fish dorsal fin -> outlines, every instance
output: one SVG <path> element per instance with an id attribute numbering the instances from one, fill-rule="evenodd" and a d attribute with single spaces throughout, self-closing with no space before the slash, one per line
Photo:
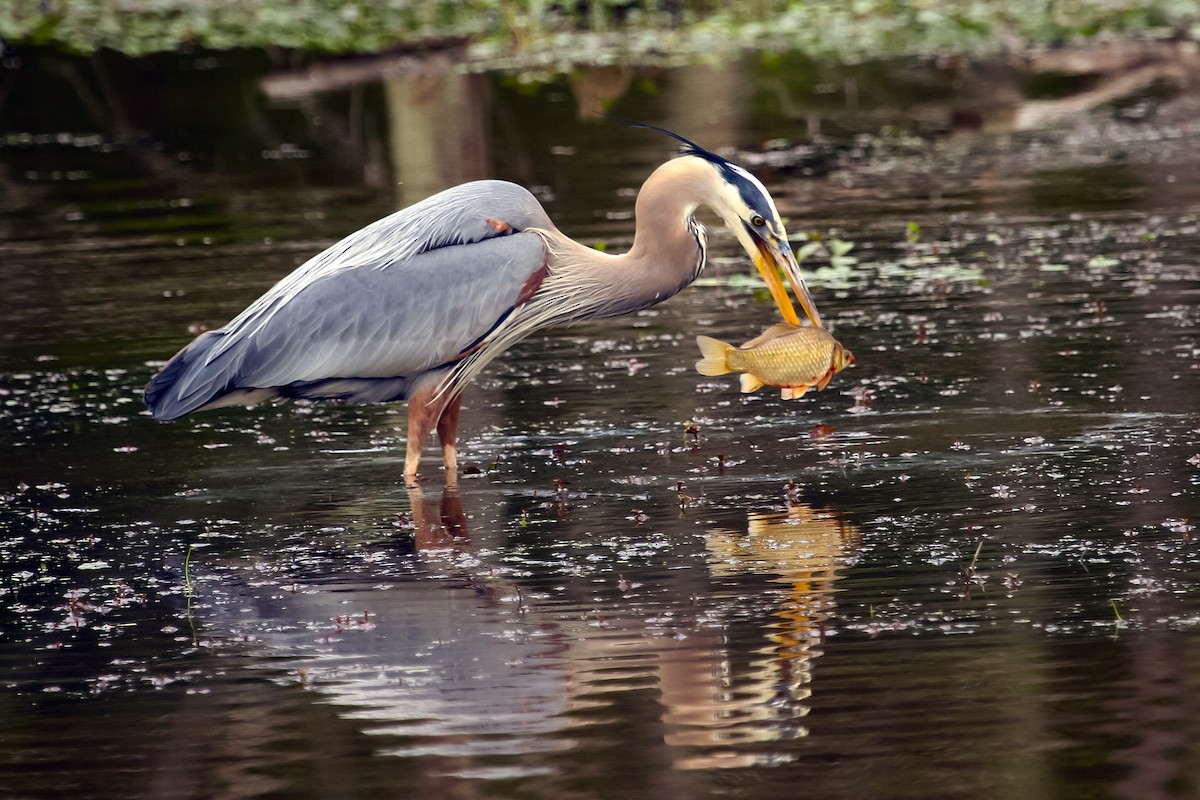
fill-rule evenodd
<path id="1" fill-rule="evenodd" d="M 760 388 L 765 385 L 761 380 L 750 373 L 742 373 L 740 377 L 740 388 L 742 393 L 750 393 L 756 391 Z"/>
<path id="2" fill-rule="evenodd" d="M 783 322 L 772 325 L 764 331 L 758 336 L 748 341 L 741 345 L 741 349 L 751 349 L 772 340 L 790 334 L 803 327 L 789 323 Z"/>

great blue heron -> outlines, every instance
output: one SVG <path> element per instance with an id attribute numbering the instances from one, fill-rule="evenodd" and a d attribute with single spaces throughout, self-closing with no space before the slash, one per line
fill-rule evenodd
<path id="1" fill-rule="evenodd" d="M 517 185 L 497 180 L 474 181 L 444 191 L 368 225 L 307 261 L 220 329 L 203 333 L 173 357 L 145 388 L 144 400 L 156 418 L 170 420 L 197 410 L 257 402 L 273 397 L 379 402 L 407 399 L 409 406 L 404 478 L 414 483 L 423 444 L 436 425 L 448 482 L 456 477 L 456 439 L 462 389 L 493 358 L 534 331 L 550 325 L 634 312 L 674 295 L 698 277 L 706 262 L 706 231 L 693 214 L 701 204 L 714 210 L 731 229 L 756 264 L 786 322 L 800 322 L 779 273 L 785 275 L 809 320 L 819 327 L 821 318 L 804 283 L 773 200 L 763 185 L 746 170 L 666 130 L 683 144 L 682 155 L 658 167 L 643 184 L 635 203 L 636 232 L 629 252 L 613 256 L 573 241 L 556 228 L 532 193 Z"/>

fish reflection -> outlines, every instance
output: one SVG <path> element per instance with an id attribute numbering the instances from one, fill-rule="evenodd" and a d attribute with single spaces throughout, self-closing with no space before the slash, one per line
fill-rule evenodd
<path id="1" fill-rule="evenodd" d="M 813 642 L 823 638 L 823 626 L 834 603 L 834 583 L 839 565 L 861 545 L 861 529 L 829 512 L 816 510 L 804 504 L 792 504 L 785 513 L 748 515 L 747 533 L 743 536 L 731 536 L 722 532 L 711 533 L 707 541 L 713 560 L 711 569 L 716 576 L 735 574 L 746 571 L 775 574 L 773 581 L 790 587 L 775 614 L 780 621 L 772 638 L 779 646 L 780 655 L 800 655 L 809 650 Z"/>
<path id="2" fill-rule="evenodd" d="M 694 769 L 749 766 L 756 758 L 743 750 L 726 750 L 731 744 L 749 741 L 761 742 L 806 736 L 809 731 L 799 722 L 807 713 L 813 662 L 824 639 L 824 625 L 833 606 L 837 569 L 861 544 L 861 530 L 833 514 L 795 503 L 784 513 L 749 513 L 746 533 L 720 529 L 709 532 L 706 539 L 712 577 L 743 578 L 748 574 L 772 575 L 771 581 L 785 587 L 775 600 L 766 637 L 770 644 L 760 649 L 745 678 L 731 673 L 735 672 L 719 650 L 712 650 L 713 664 L 692 664 L 692 675 L 675 674 L 663 684 L 668 744 L 704 748 L 705 752 L 677 759 L 676 767 Z"/>

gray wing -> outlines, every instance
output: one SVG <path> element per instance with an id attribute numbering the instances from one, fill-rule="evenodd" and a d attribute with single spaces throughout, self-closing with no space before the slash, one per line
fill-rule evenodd
<path id="1" fill-rule="evenodd" d="M 312 384 L 333 379 L 363 379 L 362 386 L 381 379 L 406 378 L 454 361 L 502 321 L 540 279 L 547 259 L 543 237 L 522 228 L 553 228 L 537 201 L 523 188 L 496 180 L 458 186 L 365 227 L 306 262 L 223 328 L 204 334 L 182 351 L 146 387 L 145 398 L 155 416 L 169 420 L 238 392 Z M 386 390 L 363 391 L 363 400 L 403 395 L 404 381 L 392 382 Z M 341 394 L 353 396 L 355 380 L 341 381 Z"/>
<path id="2" fill-rule="evenodd" d="M 389 377 L 413 375 L 454 360 L 495 326 L 515 307 L 527 282 L 541 270 L 546 260 L 542 238 L 530 232 L 444 248 L 414 255 L 400 268 L 346 270 L 319 278 L 302 288 L 264 322 L 235 329 L 228 334 L 234 343 L 227 352 L 238 351 L 240 382 L 247 386 L 266 387 L 338 377 Z"/>
<path id="3" fill-rule="evenodd" d="M 402 267 L 417 255 L 451 246 L 483 241 L 530 228 L 553 229 L 553 225 L 534 196 L 524 188 L 505 181 L 488 180 L 471 182 L 445 190 L 377 221 L 348 236 L 299 267 L 233 320 L 225 327 L 234 328 L 261 318 L 313 282 L 348 270 Z M 492 223 L 493 219 L 507 223 L 513 230 L 497 230 Z"/>

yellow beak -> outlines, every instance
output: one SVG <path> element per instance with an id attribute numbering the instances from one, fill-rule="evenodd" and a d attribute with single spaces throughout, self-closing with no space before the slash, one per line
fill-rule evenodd
<path id="1" fill-rule="evenodd" d="M 824 327 L 818 311 L 801 275 L 798 263 L 786 240 L 769 242 L 754 234 L 753 238 L 758 252 L 752 257 L 785 321 L 798 325 L 799 318 L 781 276 L 781 272 L 785 275 L 803 311 L 815 327 Z"/>

